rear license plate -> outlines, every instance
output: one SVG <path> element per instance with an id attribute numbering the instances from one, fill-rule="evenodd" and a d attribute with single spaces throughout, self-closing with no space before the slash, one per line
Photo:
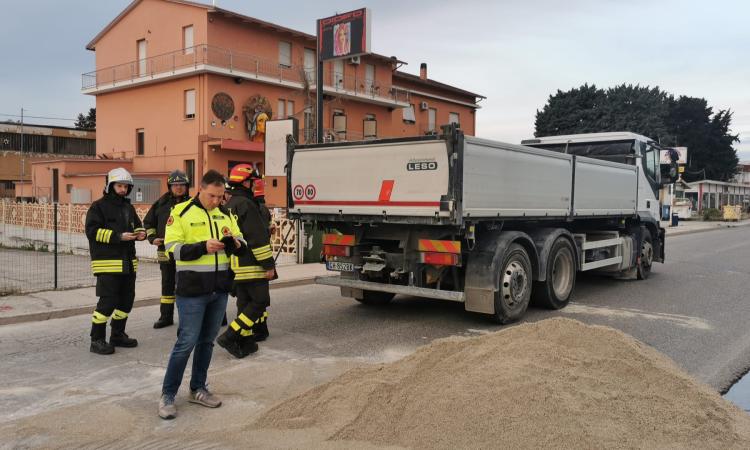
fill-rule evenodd
<path id="1" fill-rule="evenodd" d="M 350 272 L 354 271 L 354 264 L 349 262 L 327 261 L 326 266 L 327 270 L 331 271 L 335 271 Z"/>

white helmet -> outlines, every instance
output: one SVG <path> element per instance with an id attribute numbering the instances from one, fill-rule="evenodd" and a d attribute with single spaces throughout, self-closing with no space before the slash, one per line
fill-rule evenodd
<path id="1" fill-rule="evenodd" d="M 109 171 L 107 175 L 106 183 L 105 188 L 105 193 L 110 193 L 110 188 L 113 183 L 120 183 L 129 185 L 128 191 L 126 195 L 130 193 L 132 189 L 134 184 L 133 179 L 131 175 L 126 169 L 122 168 L 116 168 Z"/>

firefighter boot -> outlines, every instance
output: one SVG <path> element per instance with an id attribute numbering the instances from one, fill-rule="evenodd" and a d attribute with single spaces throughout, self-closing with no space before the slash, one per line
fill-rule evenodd
<path id="1" fill-rule="evenodd" d="M 259 348 L 255 338 L 252 334 L 248 336 L 242 336 L 240 339 L 240 346 L 244 357 L 251 354 L 257 352 Z"/>
<path id="2" fill-rule="evenodd" d="M 216 343 L 222 347 L 227 351 L 233 356 L 240 359 L 246 356 L 243 352 L 239 340 L 239 333 L 235 331 L 231 328 L 228 328 L 225 332 L 218 336 Z"/>
<path id="3" fill-rule="evenodd" d="M 262 322 L 258 323 L 253 326 L 254 340 L 257 342 L 261 342 L 266 340 L 269 336 L 268 328 L 267 323 L 267 319 L 264 319 Z"/>
<path id="4" fill-rule="evenodd" d="M 115 347 L 106 342 L 106 322 L 104 323 L 96 323 L 92 324 L 92 328 L 90 333 L 92 341 L 91 340 L 90 352 L 105 355 L 111 354 L 115 352 Z"/>
<path id="5" fill-rule="evenodd" d="M 123 332 L 112 330 L 112 333 L 110 337 L 110 344 L 113 346 L 125 347 L 129 348 L 136 347 L 138 343 L 137 339 L 131 338 L 123 331 Z"/>
<path id="6" fill-rule="evenodd" d="M 154 323 L 153 328 L 158 329 L 173 325 L 174 323 L 174 303 L 160 303 L 160 316 L 158 320 Z"/>
<path id="7" fill-rule="evenodd" d="M 115 351 L 115 347 L 109 343 L 108 343 L 103 339 L 92 339 L 90 347 L 90 352 L 105 355 L 113 354 Z"/>

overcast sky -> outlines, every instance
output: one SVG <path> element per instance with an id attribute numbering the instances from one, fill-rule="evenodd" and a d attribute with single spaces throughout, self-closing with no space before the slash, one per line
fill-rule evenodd
<path id="1" fill-rule="evenodd" d="M 401 69 L 417 75 L 421 61 L 428 63 L 428 77 L 487 96 L 477 117 L 478 136 L 515 143 L 532 136 L 535 113 L 557 89 L 566 90 L 588 82 L 604 88 L 624 83 L 658 86 L 671 94 L 704 97 L 715 110 L 729 108 L 734 111 L 733 130 L 743 141 L 736 146 L 742 160 L 750 160 L 750 2 L 739 0 L 638 0 L 402 1 L 294 1 L 216 0 L 220 7 L 313 34 L 315 19 L 367 5 L 373 12 L 372 51 L 409 62 Z M 94 70 L 94 54 L 84 46 L 131 1 L 127 0 L 0 0 L 0 56 L 0 119 L 6 119 L 26 108 L 31 116 L 71 118 L 95 105 L 94 98 L 80 94 L 82 73 Z M 51 123 L 40 118 L 28 121 Z"/>

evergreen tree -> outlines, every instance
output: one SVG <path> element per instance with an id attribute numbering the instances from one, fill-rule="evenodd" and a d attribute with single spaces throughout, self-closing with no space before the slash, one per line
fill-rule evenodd
<path id="1" fill-rule="evenodd" d="M 75 128 L 82 129 L 96 129 L 96 108 L 90 108 L 87 114 L 85 115 L 81 113 L 77 116 L 77 119 L 75 123 Z"/>

